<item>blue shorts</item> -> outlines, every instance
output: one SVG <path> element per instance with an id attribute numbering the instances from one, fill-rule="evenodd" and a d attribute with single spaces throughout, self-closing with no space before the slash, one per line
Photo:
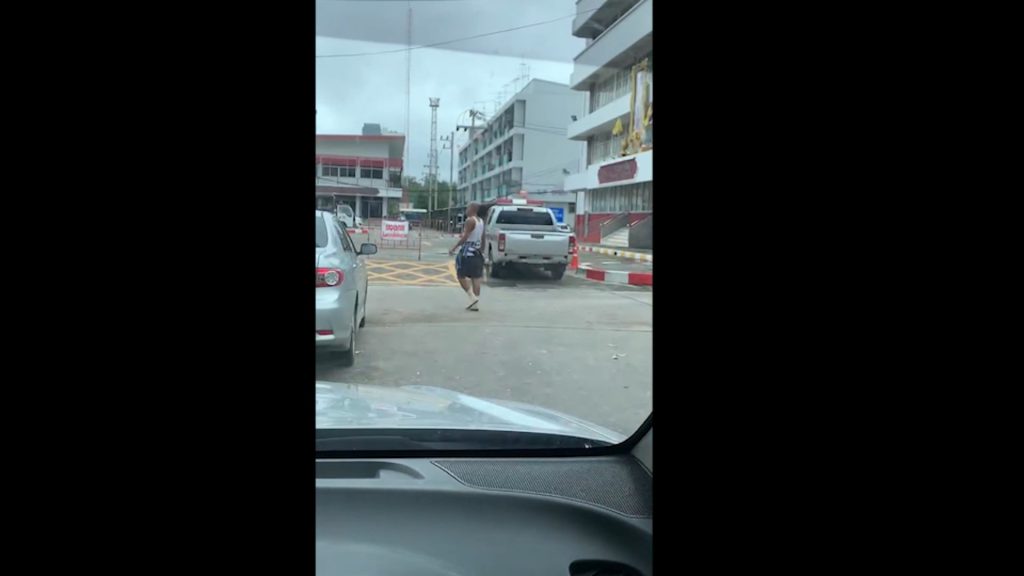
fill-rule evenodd
<path id="1" fill-rule="evenodd" d="M 468 256 L 464 250 L 460 250 L 456 257 L 455 263 L 457 278 L 482 278 L 483 274 L 484 260 L 483 255 L 478 251 L 474 249 Z"/>

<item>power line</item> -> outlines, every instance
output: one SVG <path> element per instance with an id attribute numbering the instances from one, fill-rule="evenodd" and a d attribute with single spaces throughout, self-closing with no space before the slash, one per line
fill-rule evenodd
<path id="1" fill-rule="evenodd" d="M 566 130 L 566 126 L 547 125 L 543 124 L 528 123 L 524 125 L 527 127 L 544 128 L 558 130 Z"/>
<path id="2" fill-rule="evenodd" d="M 543 131 L 552 131 L 561 133 L 565 134 L 568 130 L 564 127 L 559 128 L 555 127 L 551 127 L 539 125 L 532 125 L 528 124 L 523 126 L 523 128 L 528 130 Z"/>
<path id="3" fill-rule="evenodd" d="M 319 55 L 314 56 L 317 58 L 337 58 L 367 56 L 400 53 L 417 49 L 430 48 L 459 42 L 469 40 L 481 38 L 547 24 L 575 17 L 579 14 L 583 14 L 596 11 L 598 9 L 591 9 L 553 19 L 490 32 L 423 45 L 371 52 L 341 54 Z"/>
<path id="4" fill-rule="evenodd" d="M 575 166 L 577 162 L 577 159 L 569 160 L 557 165 L 551 166 L 550 167 L 522 175 L 524 179 L 537 176 L 548 173 L 565 168 L 569 167 L 570 165 Z"/>
<path id="5" fill-rule="evenodd" d="M 565 136 L 567 133 L 565 129 L 556 130 L 543 128 L 538 128 L 526 126 L 522 129 L 548 134 Z"/>

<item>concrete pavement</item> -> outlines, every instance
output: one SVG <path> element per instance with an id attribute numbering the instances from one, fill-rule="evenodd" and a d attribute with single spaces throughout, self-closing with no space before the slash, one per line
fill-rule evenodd
<path id="1" fill-rule="evenodd" d="M 627 434 L 635 430 L 650 413 L 652 392 L 652 294 L 650 289 L 594 283 L 568 275 L 558 282 L 529 273 L 491 281 L 483 289 L 480 312 L 465 311 L 465 297 L 456 287 L 434 286 L 371 285 L 367 297 L 367 325 L 358 334 L 355 367 L 343 368 L 333 358 L 320 355 L 317 362 L 317 378 L 330 381 L 391 386 L 418 384 L 439 386 L 482 397 L 513 400 L 552 408 Z"/>

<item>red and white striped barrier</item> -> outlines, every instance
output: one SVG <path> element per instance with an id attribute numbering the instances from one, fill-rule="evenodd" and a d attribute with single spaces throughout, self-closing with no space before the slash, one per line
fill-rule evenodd
<path id="1" fill-rule="evenodd" d="M 581 245 L 579 250 L 586 252 L 638 260 L 653 263 L 653 254 L 643 253 L 620 249 L 596 247 L 588 245 Z"/>
<path id="2" fill-rule="evenodd" d="M 616 271 L 597 269 L 587 264 L 583 264 L 579 266 L 577 273 L 584 276 L 589 280 L 609 283 L 630 285 L 637 286 L 653 286 L 653 272 L 636 272 Z"/>
<path id="3" fill-rule="evenodd" d="M 368 228 L 364 228 L 358 229 L 350 228 L 346 230 L 350 234 L 368 234 L 369 232 Z"/>

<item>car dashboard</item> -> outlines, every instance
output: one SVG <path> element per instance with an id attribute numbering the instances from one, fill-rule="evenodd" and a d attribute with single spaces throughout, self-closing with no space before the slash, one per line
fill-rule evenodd
<path id="1" fill-rule="evenodd" d="M 413 458 L 318 459 L 316 463 L 316 571 L 318 575 L 520 576 L 524 574 L 586 576 L 649 576 L 652 572 L 652 471 L 649 453 L 646 459 L 631 453 L 589 457 L 542 458 Z"/>

